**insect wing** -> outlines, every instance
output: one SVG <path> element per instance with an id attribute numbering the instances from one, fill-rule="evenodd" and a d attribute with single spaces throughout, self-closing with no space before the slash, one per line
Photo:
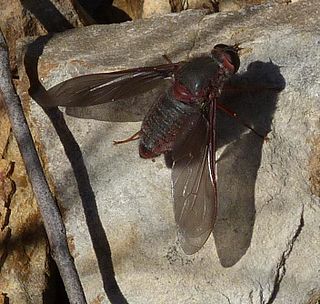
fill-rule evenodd
<path id="1" fill-rule="evenodd" d="M 68 106 L 79 107 L 95 105 L 115 101 L 132 97 L 152 89 L 158 85 L 163 79 L 172 77 L 173 73 L 178 67 L 180 63 L 175 64 L 168 64 L 150 67 L 139 68 L 115 72 L 84 75 L 67 80 L 53 87 L 48 90 L 50 104 L 41 104 L 44 106 Z"/>
<path id="2" fill-rule="evenodd" d="M 172 175 L 174 206 L 175 219 L 178 226 L 178 234 L 182 248 L 186 254 L 193 254 L 199 250 L 203 246 L 213 229 L 217 211 L 216 187 L 214 169 L 211 169 L 210 161 L 211 156 L 209 152 L 213 150 L 212 143 L 215 141 L 209 137 L 210 132 L 209 123 L 203 115 L 200 115 L 191 122 L 192 127 L 185 139 L 183 143 L 173 150 L 172 156 L 173 160 Z"/>

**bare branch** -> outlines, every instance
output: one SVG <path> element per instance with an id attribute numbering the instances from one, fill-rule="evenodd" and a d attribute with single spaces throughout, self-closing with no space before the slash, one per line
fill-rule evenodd
<path id="1" fill-rule="evenodd" d="M 0 98 L 2 98 L 7 110 L 14 134 L 18 144 L 26 169 L 29 178 L 40 209 L 51 250 L 51 254 L 59 269 L 70 303 L 80 304 L 87 303 L 74 262 L 68 248 L 65 229 L 59 210 L 50 191 L 38 156 L 35 147 L 21 104 L 12 84 L 8 58 L 8 52 L 6 42 L 0 30 Z"/>

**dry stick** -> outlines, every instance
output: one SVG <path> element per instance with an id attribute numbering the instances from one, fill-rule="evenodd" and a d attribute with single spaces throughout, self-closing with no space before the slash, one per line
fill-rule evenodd
<path id="1" fill-rule="evenodd" d="M 11 75 L 9 65 L 7 45 L 1 31 L 0 32 L 0 97 L 3 101 L 6 107 L 14 134 L 18 144 L 26 169 L 29 178 L 41 213 L 51 249 L 51 255 L 56 263 L 63 281 L 70 303 L 79 304 L 83 304 L 87 303 L 73 259 L 69 252 L 65 230 L 59 210 L 50 191 L 38 156 L 31 135 L 20 101 L 15 91 L 11 81 Z"/>

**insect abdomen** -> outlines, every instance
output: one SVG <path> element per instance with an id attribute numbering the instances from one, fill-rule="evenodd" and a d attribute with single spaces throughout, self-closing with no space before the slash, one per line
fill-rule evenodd
<path id="1" fill-rule="evenodd" d="M 190 118 L 195 112 L 199 112 L 199 109 L 183 103 L 174 99 L 170 91 L 163 96 L 153 105 L 144 119 L 141 128 L 141 137 L 139 148 L 140 157 L 145 158 L 150 158 L 155 157 L 167 151 L 171 151 L 175 142 L 177 137 L 186 129 L 188 129 L 188 125 Z"/>

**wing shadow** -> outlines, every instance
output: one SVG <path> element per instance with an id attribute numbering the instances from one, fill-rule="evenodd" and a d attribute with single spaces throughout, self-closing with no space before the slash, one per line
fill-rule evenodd
<path id="1" fill-rule="evenodd" d="M 261 162 L 262 146 L 268 143 L 246 128 L 233 118 L 218 110 L 217 117 L 217 144 L 218 148 L 226 146 L 217 161 L 218 187 L 218 197 L 219 203 L 218 216 L 213 234 L 218 255 L 222 266 L 230 267 L 237 263 L 246 252 L 250 245 L 255 219 L 255 192 L 257 173 Z M 256 130 L 262 134 L 271 129 L 273 114 L 275 110 L 279 92 L 285 88 L 285 80 L 280 72 L 280 68 L 271 62 L 256 61 L 248 65 L 247 70 L 243 73 L 234 76 L 227 85 L 221 97 L 221 103 L 236 112 L 242 119 L 250 124 Z"/>

